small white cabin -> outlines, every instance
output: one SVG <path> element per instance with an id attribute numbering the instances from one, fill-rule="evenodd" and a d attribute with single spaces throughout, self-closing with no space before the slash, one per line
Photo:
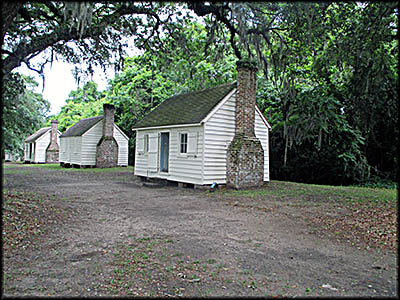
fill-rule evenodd
<path id="1" fill-rule="evenodd" d="M 24 159 L 25 163 L 46 163 L 46 151 L 51 143 L 51 137 L 52 127 L 46 127 L 40 129 L 25 139 Z M 56 129 L 57 135 L 56 133 L 57 138 L 56 139 L 59 146 L 60 140 L 61 132 Z"/>
<path id="2" fill-rule="evenodd" d="M 60 138 L 60 166 L 80 166 L 84 167 L 89 166 L 93 167 L 96 166 L 96 160 L 97 146 L 103 135 L 103 116 L 98 116 L 81 120 L 69 128 Z M 116 124 L 114 124 L 113 136 L 118 145 L 118 153 L 117 166 L 128 166 L 128 142 L 129 138 L 127 136 Z"/>
<path id="3" fill-rule="evenodd" d="M 227 149 L 235 134 L 235 113 L 237 89 L 236 83 L 226 84 L 203 90 L 179 95 L 167 99 L 136 125 L 136 150 L 134 175 L 152 178 L 158 178 L 197 185 L 226 184 L 227 154 Z M 264 182 L 269 181 L 269 131 L 271 127 L 256 105 L 255 110 L 255 135 L 261 142 L 264 152 L 264 171 L 263 178 Z"/>

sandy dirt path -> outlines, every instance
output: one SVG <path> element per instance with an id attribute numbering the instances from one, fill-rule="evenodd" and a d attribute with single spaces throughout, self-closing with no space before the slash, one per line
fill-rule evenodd
<path id="1" fill-rule="evenodd" d="M 163 267 L 149 273 L 148 295 L 218 296 L 393 296 L 397 296 L 397 262 L 395 254 L 381 250 L 362 250 L 315 235 L 307 225 L 286 213 L 270 213 L 217 201 L 204 191 L 171 186 L 160 188 L 143 187 L 135 176 L 130 171 L 96 172 L 91 171 L 57 170 L 20 166 L 16 168 L 8 168 L 4 173 L 5 180 L 3 188 L 28 191 L 53 196 L 55 204 L 63 210 L 73 212 L 68 222 L 53 227 L 36 245 L 17 255 L 3 257 L 3 270 L 7 275 L 4 296 L 43 296 L 47 295 L 66 296 L 89 296 L 114 294 L 107 283 L 115 274 L 117 249 L 141 239 L 148 240 L 171 241 L 157 250 Z M 178 258 L 182 264 L 194 261 L 204 266 L 202 279 L 190 280 L 181 272 L 174 272 Z M 144 282 L 131 277 L 130 282 L 140 291 Z M 162 278 L 163 282 L 155 282 L 157 278 Z"/>

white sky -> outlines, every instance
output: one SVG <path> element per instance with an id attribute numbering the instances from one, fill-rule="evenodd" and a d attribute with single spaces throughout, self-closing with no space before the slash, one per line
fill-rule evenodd
<path id="1" fill-rule="evenodd" d="M 42 89 L 42 78 L 34 71 L 30 70 L 23 64 L 22 66 L 15 69 L 17 72 L 34 77 L 39 84 L 35 91 L 43 95 L 43 98 L 49 101 L 51 105 L 50 114 L 57 114 L 61 111 L 61 107 L 65 105 L 70 92 L 77 89 L 78 87 L 82 87 L 84 83 L 77 84 L 72 74 L 74 66 L 62 61 L 54 61 L 51 67 L 49 63 L 44 69 L 45 79 L 45 84 L 43 92 Z M 111 70 L 105 74 L 101 68 L 96 68 L 92 80 L 98 84 L 98 90 L 101 91 L 107 87 L 107 80 L 114 78 L 114 72 Z"/>
<path id="2" fill-rule="evenodd" d="M 65 62 L 54 60 L 51 67 L 49 62 L 44 69 L 45 81 L 45 86 L 42 92 L 42 80 L 38 73 L 29 69 L 23 64 L 14 70 L 18 72 L 34 77 L 39 84 L 39 85 L 35 90 L 35 92 L 42 94 L 44 99 L 48 100 L 51 104 L 50 115 L 57 114 L 61 111 L 61 107 L 65 105 L 70 92 L 78 88 L 83 86 L 84 82 L 80 82 L 79 87 L 72 74 L 74 66 Z M 98 90 L 102 91 L 107 88 L 108 80 L 114 78 L 115 74 L 113 70 L 109 68 L 106 73 L 100 68 L 94 68 L 94 74 L 92 80 L 98 84 Z M 124 48 L 128 56 L 139 55 L 141 51 L 138 50 L 133 44 L 133 39 L 128 38 L 127 41 L 128 47 Z M 192 11 L 184 9 L 182 13 L 189 13 L 193 18 L 195 15 Z M 31 63 L 35 66 L 35 62 L 41 59 L 40 54 L 38 57 L 32 59 Z M 198 21 L 203 22 L 202 18 L 198 18 Z"/>
<path id="3" fill-rule="evenodd" d="M 45 85 L 43 91 L 43 80 L 38 74 L 38 73 L 27 68 L 25 64 L 23 64 L 14 70 L 18 72 L 34 77 L 39 84 L 37 88 L 33 91 L 43 95 L 43 98 L 49 101 L 51 105 L 49 114 L 53 115 L 57 114 L 61 111 L 61 107 L 65 105 L 70 92 L 82 88 L 85 83 L 81 81 L 78 85 L 73 76 L 72 71 L 74 69 L 74 65 L 60 60 L 54 60 L 51 66 L 49 62 L 44 69 Z M 108 80 L 112 79 L 116 76 L 112 67 L 108 68 L 105 73 L 101 67 L 94 67 L 94 73 L 92 79 L 98 86 L 98 91 L 102 91 L 105 90 L 108 84 Z M 126 54 L 129 57 L 140 54 L 140 51 L 128 41 L 128 47 L 125 48 Z M 40 55 L 37 57 L 32 59 L 31 64 L 33 65 L 42 59 Z"/>

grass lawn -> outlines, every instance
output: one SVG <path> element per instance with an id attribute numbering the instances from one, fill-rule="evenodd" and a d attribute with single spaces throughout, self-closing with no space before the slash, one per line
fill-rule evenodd
<path id="1" fill-rule="evenodd" d="M 231 197 L 237 197 L 273 199 L 283 201 L 307 202 L 311 199 L 315 200 L 319 198 L 321 202 L 328 202 L 341 204 L 345 205 L 355 203 L 363 203 L 367 205 L 397 205 L 397 189 L 373 188 L 369 188 L 349 186 L 333 186 L 308 184 L 280 181 L 272 181 L 264 187 L 259 189 L 243 190 L 226 190 L 226 189 L 219 191 L 220 194 Z"/>

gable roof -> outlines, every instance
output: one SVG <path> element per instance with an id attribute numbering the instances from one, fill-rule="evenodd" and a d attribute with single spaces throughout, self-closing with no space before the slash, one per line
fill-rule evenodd
<path id="1" fill-rule="evenodd" d="M 236 87 L 236 83 L 224 84 L 210 88 L 188 93 L 176 95 L 167 99 L 136 124 L 133 128 L 139 128 L 174 125 L 191 124 L 200 123 L 213 109 L 218 103 Z"/>
<path id="2" fill-rule="evenodd" d="M 34 133 L 26 138 L 25 141 L 26 142 L 31 143 L 29 142 L 34 142 L 36 140 L 44 134 L 49 130 L 52 128 L 50 127 L 46 127 L 38 130 Z"/>
<path id="3" fill-rule="evenodd" d="M 101 120 L 103 119 L 103 116 L 98 116 L 96 117 L 95 117 L 83 119 L 79 121 L 72 126 L 64 133 L 59 137 L 61 137 L 80 136 L 96 124 Z"/>

